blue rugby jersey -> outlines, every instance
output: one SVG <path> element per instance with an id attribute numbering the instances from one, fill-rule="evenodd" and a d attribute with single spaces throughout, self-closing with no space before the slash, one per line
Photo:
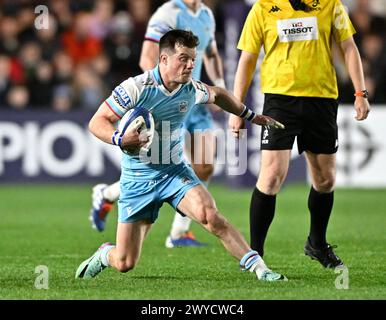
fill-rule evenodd
<path id="1" fill-rule="evenodd" d="M 123 154 L 121 166 L 122 168 L 122 178 L 129 180 L 154 180 L 163 176 L 173 170 L 173 165 L 181 162 L 183 158 L 183 138 L 181 130 L 184 121 L 194 105 L 207 103 L 209 99 L 209 93 L 207 88 L 203 83 L 198 80 L 192 79 L 187 83 L 181 85 L 171 93 L 163 85 L 159 71 L 159 67 L 157 65 L 155 68 L 135 77 L 128 78 L 115 88 L 112 93 L 105 101 L 111 110 L 120 118 L 129 110 L 137 106 L 140 106 L 149 110 L 153 116 L 155 123 L 155 136 L 148 152 L 148 159 L 149 161 L 145 162 L 143 157 Z"/>

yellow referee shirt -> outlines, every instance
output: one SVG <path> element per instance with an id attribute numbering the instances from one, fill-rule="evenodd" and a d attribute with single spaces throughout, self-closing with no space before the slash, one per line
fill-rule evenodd
<path id="1" fill-rule="evenodd" d="M 340 0 L 303 0 L 311 9 L 307 12 L 293 9 L 289 0 L 258 0 L 252 8 L 246 20 L 238 45 L 238 49 L 252 53 L 258 54 L 262 45 L 265 52 L 265 57 L 262 63 L 261 74 L 262 92 L 295 96 L 302 96 L 332 98 L 338 98 L 337 81 L 332 59 L 332 36 L 338 44 L 356 33 Z"/>

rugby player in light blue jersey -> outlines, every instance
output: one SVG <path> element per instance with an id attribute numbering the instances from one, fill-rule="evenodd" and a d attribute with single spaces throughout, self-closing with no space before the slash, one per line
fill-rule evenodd
<path id="1" fill-rule="evenodd" d="M 199 0 L 171 0 L 160 6 L 150 19 L 146 33 L 139 64 L 143 71 L 152 69 L 157 65 L 159 54 L 159 41 L 163 34 L 172 29 L 192 30 L 199 39 L 195 67 L 192 74 L 195 79 L 200 79 L 203 64 L 210 79 L 217 86 L 225 88 L 221 59 L 218 51 L 215 39 L 215 21 L 212 11 Z M 190 135 L 187 145 L 191 146 L 189 150 L 184 151 L 190 161 L 193 169 L 200 180 L 207 186 L 214 170 L 215 139 L 212 133 L 212 116 L 208 108 L 203 105 L 196 105 L 184 123 L 184 129 L 188 131 Z M 93 189 L 93 205 L 90 217 L 94 227 L 100 231 L 104 230 L 107 214 L 112 209 L 112 204 L 119 199 L 119 183 L 115 183 L 108 186 L 104 184 L 98 184 Z M 190 229 L 191 218 L 182 216 L 176 212 L 170 233 L 167 238 L 165 244 L 169 248 L 191 246 L 202 246 L 201 242 L 197 241 Z"/>
<path id="2" fill-rule="evenodd" d="M 118 220 L 116 246 L 108 243 L 103 244 L 92 256 L 81 263 L 76 272 L 76 278 L 93 278 L 109 265 L 121 272 L 126 272 L 134 268 L 139 259 L 143 242 L 152 225 L 157 219 L 160 208 L 165 201 L 178 211 L 199 223 L 208 231 L 219 238 L 227 251 L 240 261 L 240 267 L 255 273 L 258 279 L 266 281 L 274 281 L 286 279 L 281 274 L 271 271 L 257 252 L 252 250 L 243 237 L 217 210 L 215 201 L 191 168 L 184 160 L 182 154 L 182 136 L 178 132 L 190 110 L 198 103 L 215 103 L 223 109 L 259 125 L 263 125 L 273 128 L 283 128 L 282 124 L 269 117 L 257 115 L 246 107 L 227 91 L 218 87 L 211 87 L 191 77 L 196 57 L 196 48 L 199 40 L 191 31 L 173 30 L 168 32 L 160 39 L 159 50 L 159 65 L 139 76 L 127 79 L 114 90 L 109 98 L 104 101 L 90 121 L 89 128 L 94 135 L 106 143 L 117 144 L 124 148 L 137 148 L 145 145 L 148 141 L 142 138 L 134 127 L 120 136 L 114 125 L 127 111 L 140 106 L 149 110 L 154 118 L 156 135 L 163 138 L 153 140 L 148 153 L 156 152 L 156 161 L 143 161 L 140 156 L 124 154 L 121 165 L 120 191 L 121 195 L 118 204 Z M 171 145 L 164 146 L 164 141 Z"/>

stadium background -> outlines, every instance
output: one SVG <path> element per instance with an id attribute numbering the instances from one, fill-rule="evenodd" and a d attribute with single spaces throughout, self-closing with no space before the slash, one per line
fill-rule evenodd
<path id="1" fill-rule="evenodd" d="M 114 147 L 100 143 L 87 132 L 87 123 L 92 114 L 116 84 L 129 77 L 141 73 L 138 63 L 143 37 L 148 19 L 157 7 L 165 1 L 157 0 L 81 0 L 25 1 L 4 0 L 0 6 L 0 230 L 5 239 L 0 246 L 3 255 L 0 298 L 81 298 L 81 295 L 66 295 L 65 289 L 52 295 L 44 295 L 33 289 L 34 276 L 30 270 L 23 276 L 30 288 L 26 289 L 16 280 L 14 270 L 33 249 L 28 246 L 27 235 L 32 244 L 51 240 L 61 235 L 68 240 L 67 231 L 71 233 L 71 240 L 62 245 L 72 252 L 88 254 L 102 237 L 90 230 L 87 220 L 91 186 L 97 182 L 115 182 L 119 176 L 119 154 Z M 355 38 L 362 56 L 372 110 L 369 119 L 360 123 L 354 121 L 353 89 L 341 59 L 335 59 L 340 91 L 341 106 L 339 113 L 340 137 L 337 184 L 342 195 L 336 206 L 343 212 L 352 214 L 347 216 L 336 214 L 336 227 L 331 227 L 335 239 L 346 241 L 357 238 L 356 226 L 373 245 L 368 258 L 385 244 L 385 218 L 386 158 L 385 128 L 386 114 L 386 2 L 382 0 L 343 1 L 348 7 L 351 19 L 358 32 Z M 260 129 L 256 127 L 248 130 L 248 137 L 239 145 L 247 151 L 248 157 L 237 158 L 237 147 L 230 140 L 228 147 L 233 148 L 216 168 L 212 191 L 220 208 L 247 235 L 247 214 L 250 190 L 255 182 L 258 170 Z M 215 13 L 217 28 L 216 38 L 223 60 L 227 87 L 231 90 L 239 54 L 236 45 L 245 18 L 253 1 L 231 0 L 205 0 Z M 289 228 L 304 233 L 308 227 L 304 212 L 307 176 L 304 157 L 298 156 L 295 149 L 282 201 L 289 206 L 280 208 L 305 221 L 295 226 L 289 214 L 272 229 L 272 246 L 279 254 L 270 256 L 276 265 L 289 264 L 277 256 L 282 252 L 281 234 Z M 359 298 L 368 297 L 385 298 L 384 283 L 374 276 L 373 296 L 367 291 L 343 297 Z M 248 97 L 248 104 L 261 111 L 262 96 L 259 92 L 259 79 L 257 75 Z M 171 213 L 153 234 L 154 243 L 161 246 L 171 218 Z M 31 265 L 48 264 L 55 254 L 43 251 Z M 226 128 L 227 115 L 215 114 L 217 128 Z M 69 274 L 81 255 L 70 256 L 66 268 Z M 208 287 L 208 295 L 181 295 L 187 298 L 215 298 Z M 112 221 L 104 238 L 113 241 L 114 225 Z M 39 28 L 44 24 L 41 19 L 49 12 L 49 29 Z M 283 296 L 289 298 L 309 298 L 309 293 L 305 289 L 303 294 Z M 248 291 L 240 296 L 232 294 L 224 298 L 251 298 Z M 382 259 L 373 265 L 374 272 L 385 267 Z M 315 295 L 320 298 L 337 297 L 329 291 Z M 228 174 L 238 165 L 244 174 Z M 181 298 L 160 293 L 156 298 Z M 125 298 L 145 298 L 143 294 L 138 293 Z M 44 230 L 53 228 L 53 234 L 44 237 Z M 196 251 L 197 259 L 211 259 Z M 90 298 L 104 297 L 95 293 L 87 293 Z M 352 224 L 352 230 L 345 229 L 348 220 Z M 220 256 L 220 260 L 230 264 L 227 259 Z M 268 294 L 262 297 L 273 298 L 277 296 Z M 288 238 L 285 243 L 295 246 Z M 237 211 L 234 218 L 230 210 Z M 369 214 L 364 221 L 363 213 Z"/>
<path id="2" fill-rule="evenodd" d="M 119 175 L 119 153 L 106 146 L 95 147 L 98 142 L 88 135 L 86 124 L 91 115 L 116 84 L 129 77 L 141 73 L 138 64 L 143 37 L 149 17 L 162 2 L 143 0 L 119 1 L 102 0 L 96 1 L 74 1 L 61 0 L 48 2 L 24 1 L 2 1 L 0 32 L 0 111 L 1 115 L 0 140 L 0 182 L 38 182 L 43 181 L 80 182 L 115 181 Z M 340 151 L 338 155 L 338 186 L 386 186 L 386 174 L 381 174 L 382 165 L 386 160 L 386 148 L 381 138 L 385 116 L 382 104 L 386 104 L 385 1 L 357 1 L 346 1 L 350 6 L 350 14 L 358 33 L 355 37 L 362 55 L 370 97 L 373 108 L 372 115 L 367 122 L 357 123 L 353 120 L 353 111 L 342 106 L 340 114 Z M 250 7 L 245 1 L 213 1 L 206 1 L 214 10 L 217 21 L 217 40 L 224 63 L 227 88 L 232 88 L 239 52 L 235 48 L 241 28 Z M 238 186 L 252 186 L 258 173 L 260 128 L 255 127 L 248 131 L 249 138 L 241 142 L 241 153 L 248 153 L 248 157 L 238 155 L 233 149 L 236 145 L 227 139 L 228 152 L 218 162 L 215 173 L 215 180 Z M 353 89 L 341 60 L 336 59 L 340 88 L 340 102 L 350 106 L 353 102 Z M 307 176 L 304 159 L 294 151 L 288 181 L 304 181 Z M 261 110 L 262 95 L 259 90 L 259 79 L 257 75 L 247 100 L 257 111 Z M 38 6 L 46 4 L 49 20 L 48 29 L 37 29 L 46 11 Z M 225 129 L 227 116 L 216 113 L 216 127 Z M 236 174 L 229 174 L 233 167 Z"/>

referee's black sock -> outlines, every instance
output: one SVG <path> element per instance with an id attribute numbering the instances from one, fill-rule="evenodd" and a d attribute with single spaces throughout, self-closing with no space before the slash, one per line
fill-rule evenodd
<path id="1" fill-rule="evenodd" d="M 255 188 L 252 195 L 250 206 L 250 244 L 252 249 L 255 250 L 262 256 L 264 255 L 264 244 L 269 227 L 274 217 L 276 200 L 276 195 L 268 195 L 261 192 L 256 188 Z"/>
<path id="2" fill-rule="evenodd" d="M 311 217 L 310 232 L 309 236 L 312 246 L 316 248 L 321 248 L 326 246 L 326 232 L 329 219 L 332 210 L 334 199 L 334 192 L 326 193 L 320 193 L 316 191 L 312 186 L 311 188 L 308 200 L 308 207 L 310 211 Z"/>

